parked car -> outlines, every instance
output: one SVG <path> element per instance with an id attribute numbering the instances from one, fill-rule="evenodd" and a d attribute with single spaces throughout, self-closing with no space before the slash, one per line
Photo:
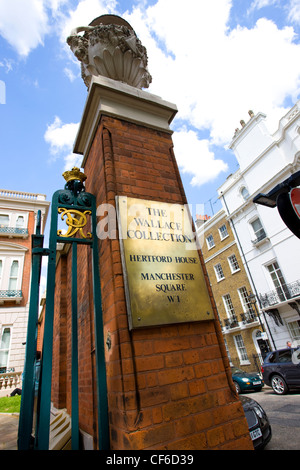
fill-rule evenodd
<path id="1" fill-rule="evenodd" d="M 263 379 L 259 373 L 255 372 L 250 373 L 246 372 L 241 369 L 235 367 L 231 367 L 232 378 L 238 394 L 247 391 L 260 391 L 264 385 Z"/>
<path id="2" fill-rule="evenodd" d="M 247 396 L 239 396 L 242 403 L 246 419 L 247 419 L 250 436 L 253 442 L 254 449 L 259 450 L 263 449 L 271 439 L 272 435 L 272 430 L 266 413 L 262 407 L 256 401 L 251 398 Z"/>
<path id="3" fill-rule="evenodd" d="M 288 348 L 270 352 L 266 357 L 261 368 L 264 381 L 267 385 L 271 386 L 276 394 L 282 395 L 287 393 L 291 389 L 300 388 L 300 348 Z"/>

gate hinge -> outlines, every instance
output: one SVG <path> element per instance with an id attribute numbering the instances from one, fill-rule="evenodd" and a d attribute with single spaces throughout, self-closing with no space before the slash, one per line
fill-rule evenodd
<path id="1" fill-rule="evenodd" d="M 46 248 L 43 248 L 37 247 L 32 249 L 32 254 L 35 255 L 40 254 L 38 255 L 45 256 L 49 256 L 50 252 L 50 249 Z"/>

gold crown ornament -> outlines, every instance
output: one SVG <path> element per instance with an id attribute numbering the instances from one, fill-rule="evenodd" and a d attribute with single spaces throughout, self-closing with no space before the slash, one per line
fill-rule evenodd
<path id="1" fill-rule="evenodd" d="M 71 171 L 65 171 L 62 175 L 66 181 L 67 182 L 69 182 L 73 180 L 78 180 L 82 182 L 83 183 L 87 178 L 87 177 L 83 172 L 82 173 L 78 167 L 73 167 Z"/>

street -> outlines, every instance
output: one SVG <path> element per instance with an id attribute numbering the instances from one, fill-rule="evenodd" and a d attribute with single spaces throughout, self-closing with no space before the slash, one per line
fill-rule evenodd
<path id="1" fill-rule="evenodd" d="M 265 386 L 261 392 L 247 393 L 243 394 L 257 401 L 263 408 L 267 414 L 272 428 L 272 439 L 265 448 L 265 450 L 300 450 L 300 390 L 292 391 L 287 394 L 282 396 L 276 395 L 270 387 Z"/>

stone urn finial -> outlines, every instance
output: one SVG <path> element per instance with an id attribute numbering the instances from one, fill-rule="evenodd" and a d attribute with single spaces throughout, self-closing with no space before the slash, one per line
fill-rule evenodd
<path id="1" fill-rule="evenodd" d="M 92 76 L 102 76 L 126 83 L 137 88 L 148 88 L 152 78 L 148 71 L 147 66 L 148 61 L 146 49 L 141 43 L 131 26 L 123 19 L 114 15 L 102 15 L 91 22 L 89 26 L 83 26 L 75 28 L 67 39 L 67 42 L 74 54 L 81 63 L 82 78 L 88 89 L 89 88 Z"/>

